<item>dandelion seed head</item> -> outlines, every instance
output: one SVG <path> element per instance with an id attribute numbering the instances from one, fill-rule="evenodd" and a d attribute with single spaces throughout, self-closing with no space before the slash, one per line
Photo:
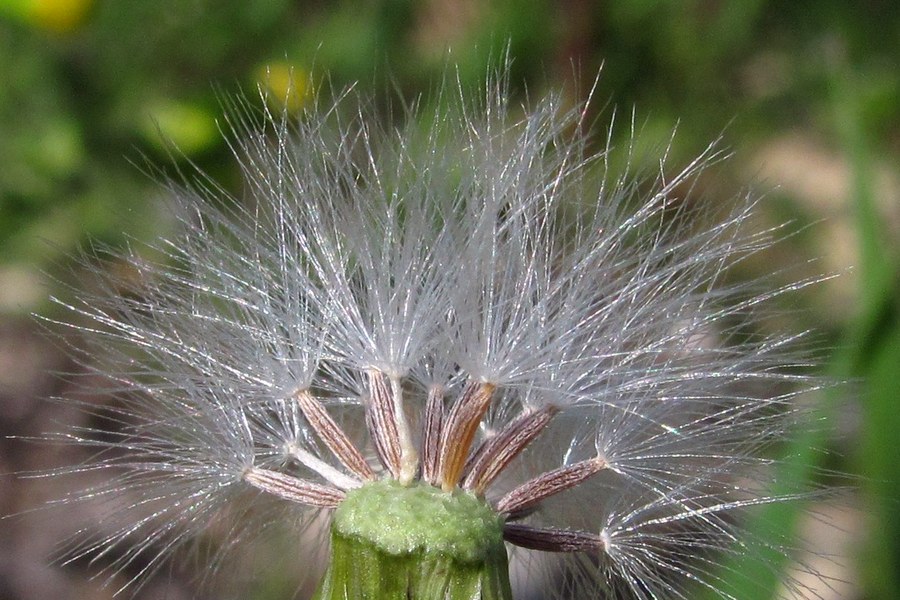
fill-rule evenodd
<path id="1" fill-rule="evenodd" d="M 123 524 L 101 540 L 82 545 L 75 554 L 97 555 L 143 534 L 145 540 L 111 567 L 121 569 L 142 552 L 155 552 L 150 570 L 197 532 L 221 522 L 234 523 L 228 549 L 272 528 L 304 527 L 383 478 L 405 487 L 428 486 L 428 494 L 469 494 L 502 522 L 516 593 L 535 593 L 551 581 L 563 582 L 541 597 L 684 598 L 698 586 L 718 591 L 714 568 L 741 539 L 739 517 L 756 506 L 792 499 L 765 492 L 772 470 L 764 452 L 804 419 L 795 396 L 815 386 L 791 335 L 758 333 L 749 326 L 773 299 L 809 282 L 761 292 L 758 284 L 731 283 L 731 270 L 768 246 L 779 231 L 747 232 L 757 200 L 740 197 L 719 214 L 689 200 L 701 172 L 723 156 L 715 143 L 680 170 L 661 160 L 657 172 L 636 169 L 627 147 L 624 173 L 610 174 L 611 144 L 594 153 L 584 132 L 584 107 L 569 110 L 553 95 L 519 116 L 501 83 L 494 82 L 480 101 L 444 89 L 455 109 L 413 114 L 430 125 L 380 126 L 360 109 L 348 119 L 344 110 L 352 94 L 292 117 L 235 100 L 229 111 L 230 144 L 246 180 L 246 198 L 235 198 L 200 174 L 185 185 L 168 183 L 182 233 L 152 246 L 160 261 L 148 262 L 138 247 L 116 256 L 140 275 L 134 284 L 111 272 L 100 276 L 98 291 L 67 304 L 88 344 L 75 350 L 82 363 L 110 379 L 121 406 L 113 436 L 89 428 L 69 434 L 67 441 L 101 449 L 96 463 L 72 469 L 109 471 L 111 479 L 84 499 L 128 493 L 132 500 L 111 518 Z M 254 509 L 254 502 L 282 503 L 291 514 Z"/>

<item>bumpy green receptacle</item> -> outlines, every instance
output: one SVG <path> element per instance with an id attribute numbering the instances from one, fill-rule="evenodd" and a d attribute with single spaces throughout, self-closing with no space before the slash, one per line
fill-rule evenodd
<path id="1" fill-rule="evenodd" d="M 349 492 L 346 499 L 335 511 L 331 531 L 331 563 L 314 599 L 321 600 L 511 600 L 506 550 L 502 539 L 502 520 L 485 503 L 462 491 L 450 494 L 428 485 L 405 487 L 394 481 L 378 481 Z"/>

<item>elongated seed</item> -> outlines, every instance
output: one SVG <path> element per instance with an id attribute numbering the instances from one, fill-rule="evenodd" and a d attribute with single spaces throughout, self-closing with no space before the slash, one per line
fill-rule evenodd
<path id="1" fill-rule="evenodd" d="M 295 398 L 307 420 L 320 438 L 344 466 L 363 480 L 375 480 L 375 475 L 368 463 L 343 430 L 332 418 L 325 409 L 321 402 L 314 397 L 306 390 L 302 390 L 295 394 Z"/>
<path id="2" fill-rule="evenodd" d="M 543 474 L 517 487 L 504 496 L 496 505 L 497 512 L 513 515 L 531 507 L 549 497 L 574 487 L 608 467 L 607 461 L 600 457 L 596 457 L 554 470 Z"/>
<path id="3" fill-rule="evenodd" d="M 442 386 L 434 385 L 429 388 L 424 415 L 424 419 L 422 446 L 422 478 L 433 485 L 438 482 L 440 457 L 439 446 L 443 426 L 444 414 L 443 396 L 444 390 Z"/>
<path id="4" fill-rule="evenodd" d="M 605 551 L 608 543 L 604 536 L 584 531 L 575 531 L 552 528 L 536 527 L 519 523 L 506 523 L 504 527 L 503 536 L 506 541 L 514 545 L 534 550 L 553 552 L 590 552 Z"/>
<path id="5" fill-rule="evenodd" d="M 523 415 L 482 444 L 470 465 L 463 481 L 462 487 L 482 496 L 485 490 L 508 465 L 517 456 L 543 431 L 558 411 L 555 406 L 549 406 Z"/>
<path id="6" fill-rule="evenodd" d="M 399 479 L 401 472 L 401 459 L 402 453 L 397 426 L 397 420 L 387 378 L 380 372 L 371 370 L 368 374 L 370 396 L 366 409 L 367 426 L 374 443 L 377 454 L 384 467 L 390 471 L 393 478 Z"/>
<path id="7" fill-rule="evenodd" d="M 489 405 L 496 386 L 489 383 L 469 382 L 453 406 L 447 417 L 442 433 L 440 467 L 442 490 L 451 491 L 459 481 L 476 431 Z"/>
<path id="8" fill-rule="evenodd" d="M 243 480 L 260 490 L 297 503 L 315 507 L 334 508 L 344 500 L 345 494 L 342 490 L 329 486 L 318 484 L 278 472 L 255 467 L 251 467 L 244 473 Z"/>

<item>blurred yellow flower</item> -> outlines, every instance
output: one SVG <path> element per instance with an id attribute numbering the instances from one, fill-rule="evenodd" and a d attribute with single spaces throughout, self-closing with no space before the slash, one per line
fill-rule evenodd
<path id="1" fill-rule="evenodd" d="M 196 104 L 170 99 L 163 99 L 148 104 L 146 116 L 141 122 L 140 130 L 145 139 L 162 149 L 172 143 L 181 152 L 189 156 L 203 151 L 218 142 L 218 131 L 214 116 L 205 108 Z"/>
<path id="2" fill-rule="evenodd" d="M 304 69 L 285 61 L 279 61 L 264 64 L 257 68 L 254 73 L 255 82 L 266 92 L 267 97 L 275 101 L 289 112 L 294 113 L 298 112 L 312 99 L 314 92 L 310 73 Z"/>
<path id="3" fill-rule="evenodd" d="M 0 3 L 0 10 L 37 28 L 58 33 L 64 33 L 72 31 L 79 27 L 85 20 L 93 5 L 93 0 L 14 0 Z"/>

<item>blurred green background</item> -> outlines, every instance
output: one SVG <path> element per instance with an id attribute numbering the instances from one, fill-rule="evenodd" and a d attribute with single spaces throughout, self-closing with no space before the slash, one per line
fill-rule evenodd
<path id="1" fill-rule="evenodd" d="M 37 432 L 47 415 L 38 400 L 59 387 L 46 373 L 66 364 L 58 349 L 40 340 L 30 312 L 48 312 L 53 278 L 72 279 L 68 256 L 89 239 L 122 246 L 129 238 L 154 239 L 172 226 L 158 201 L 161 186 L 146 174 L 148 163 L 170 171 L 191 161 L 231 189 L 241 189 L 234 164 L 220 134 L 221 96 L 245 90 L 251 99 L 258 84 L 283 98 L 291 73 L 297 85 L 288 107 L 296 110 L 316 92 L 313 81 L 339 89 L 351 83 L 380 99 L 399 91 L 406 99 L 435 89 L 449 63 L 456 66 L 465 85 L 477 86 L 508 44 L 514 90 L 535 97 L 562 88 L 573 103 L 583 99 L 601 71 L 594 106 L 601 136 L 615 106 L 620 124 L 615 139 L 626 140 L 632 108 L 647 148 L 666 142 L 677 125 L 672 164 L 684 163 L 722 133 L 736 155 L 714 171 L 716 196 L 725 199 L 751 186 L 765 194 L 760 227 L 790 221 L 794 235 L 747 268 L 749 276 L 790 269 L 789 277 L 836 272 L 840 276 L 802 292 L 784 326 L 818 331 L 828 352 L 825 368 L 830 377 L 855 382 L 817 399 L 823 427 L 784 452 L 784 467 L 796 482 L 829 485 L 842 478 L 822 475 L 822 469 L 862 475 L 849 490 L 826 503 L 769 509 L 759 515 L 759 531 L 796 532 L 809 540 L 816 554 L 785 559 L 748 556 L 731 566 L 744 576 L 723 585 L 741 600 L 777 598 L 786 573 L 792 573 L 823 598 L 900 599 L 900 405 L 900 244 L 900 3 L 895 1 L 639 0 L 611 2 L 532 0 L 403 0 L 215 2 L 211 0 L 0 0 L 0 437 Z M 89 565 L 52 572 L 21 526 L 0 523 L 0 597 L 20 600 L 52 596 L 22 572 L 30 569 L 72 593 L 52 597 L 108 598 L 97 584 L 74 583 L 92 572 Z M 0 514 L 24 509 L 38 492 L 15 485 L 8 473 L 35 466 L 34 459 L 17 440 L 2 440 Z M 289 577 L 258 590 L 258 598 L 290 597 L 293 583 Z M 797 573 L 794 558 L 827 576 L 827 586 Z M 183 587 L 159 597 L 195 597 L 193 588 Z M 837 531 L 818 526 L 812 512 L 839 526 Z M 166 139 L 180 149 L 173 159 Z"/>

